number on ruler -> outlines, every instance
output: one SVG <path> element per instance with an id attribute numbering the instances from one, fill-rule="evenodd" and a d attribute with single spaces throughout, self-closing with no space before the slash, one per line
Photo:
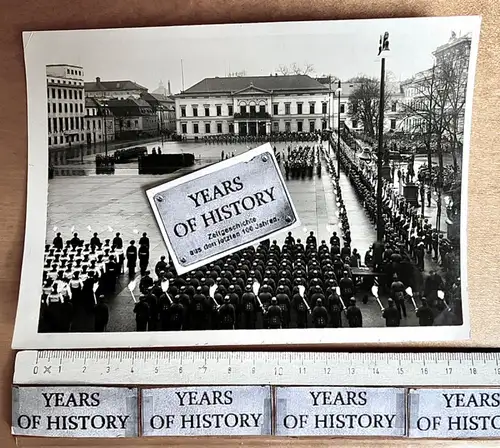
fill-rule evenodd
<path id="1" fill-rule="evenodd" d="M 400 375 L 404 374 L 404 369 L 400 367 L 398 368 L 397 369 L 397 373 Z"/>
<path id="2" fill-rule="evenodd" d="M 349 367 L 348 370 L 348 374 L 353 375 L 354 375 L 356 371 L 354 367 Z"/>
<path id="3" fill-rule="evenodd" d="M 380 373 L 378 367 L 377 369 L 376 367 L 372 369 L 372 371 L 374 375 L 378 375 Z"/>
<path id="4" fill-rule="evenodd" d="M 283 367 L 279 366 L 280 367 L 275 367 L 274 372 L 275 376 L 282 376 L 283 374 Z"/>
<path id="5" fill-rule="evenodd" d="M 422 368 L 421 369 L 421 374 L 426 375 L 428 374 L 428 368 L 426 367 Z"/>
<path id="6" fill-rule="evenodd" d="M 299 368 L 299 374 L 305 374 L 306 372 L 306 367 L 302 366 L 300 367 Z"/>
<path id="7" fill-rule="evenodd" d="M 450 367 L 446 367 L 445 370 L 445 374 L 449 375 L 452 374 L 452 368 Z"/>
<path id="8" fill-rule="evenodd" d="M 472 375 L 476 375 L 477 373 L 477 369 L 475 367 L 471 367 L 473 368 L 470 368 L 470 372 Z"/>

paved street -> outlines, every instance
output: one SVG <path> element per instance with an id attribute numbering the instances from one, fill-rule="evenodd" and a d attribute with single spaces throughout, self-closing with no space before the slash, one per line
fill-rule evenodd
<path id="1" fill-rule="evenodd" d="M 53 240 L 55 226 L 65 239 L 70 238 L 72 226 L 81 238 L 89 240 L 93 232 L 98 232 L 101 239 L 112 238 L 116 232 L 121 232 L 125 246 L 132 239 L 137 239 L 146 231 L 151 241 L 150 267 L 152 268 L 161 255 L 165 253 L 165 247 L 143 190 L 192 171 L 219 159 L 221 151 L 231 150 L 238 154 L 250 148 L 246 144 L 217 145 L 169 142 L 164 144 L 162 152 L 193 152 L 197 160 L 194 167 L 161 176 L 137 175 L 137 163 L 117 166 L 115 175 L 96 175 L 92 165 L 93 155 L 85 156 L 82 164 L 81 159 L 65 160 L 65 166 L 56 166 L 56 177 L 49 181 L 49 199 L 47 227 L 47 241 Z M 315 231 L 319 242 L 323 239 L 328 241 L 332 231 L 338 231 L 335 201 L 331 182 L 323 160 L 322 176 L 314 175 L 313 179 L 291 179 L 286 182 L 301 220 L 301 226 L 293 233 L 304 241 L 310 231 Z M 342 172 L 340 180 L 352 232 L 353 248 L 357 248 L 362 257 L 375 238 L 375 230 L 365 214 L 361 204 L 357 201 L 354 190 Z M 117 291 L 117 296 L 109 300 L 110 316 L 108 331 L 135 331 L 135 324 L 133 309 L 134 303 L 127 288 L 128 276 L 122 276 Z M 380 314 L 380 309 L 374 298 L 370 297 L 368 304 L 364 305 L 361 300 L 365 293 L 361 292 L 357 295 L 359 308 L 363 311 L 364 326 L 377 327 L 386 325 Z M 73 331 L 92 331 L 93 325 L 89 316 L 74 321 Z M 417 325 L 414 313 L 410 312 L 408 319 L 402 321 L 402 325 Z M 152 142 L 147 144 L 149 152 L 154 147 L 161 146 L 161 142 Z M 61 176 L 57 174 L 69 174 L 75 170 L 82 175 Z M 287 144 L 275 144 L 279 150 L 285 149 Z M 276 238 L 282 243 L 285 237 L 283 233 Z"/>

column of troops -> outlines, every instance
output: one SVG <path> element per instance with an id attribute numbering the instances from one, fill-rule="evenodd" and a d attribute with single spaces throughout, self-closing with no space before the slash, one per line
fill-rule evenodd
<path id="1" fill-rule="evenodd" d="M 97 233 L 87 242 L 79 237 L 78 233 L 74 233 L 71 239 L 64 241 L 60 233 L 57 233 L 52 243 L 45 246 L 41 299 L 40 323 L 39 330 L 43 332 L 65 332 L 70 331 L 74 316 L 84 313 L 94 315 L 95 331 L 104 331 L 109 319 L 109 312 L 105 298 L 115 294 L 118 279 L 127 269 L 131 278 L 135 276 L 137 261 L 142 275 L 146 273 L 149 262 L 149 239 L 144 232 L 137 247 L 134 240 L 130 241 L 129 247 L 125 251 L 121 234 L 117 232 L 113 239 L 100 240 Z"/>
<path id="2" fill-rule="evenodd" d="M 319 159 L 319 149 L 320 145 L 304 146 L 300 146 L 293 148 L 289 145 L 287 148 L 287 153 L 284 158 L 283 165 L 285 172 L 286 179 L 312 178 L 315 171 L 318 176 L 321 176 L 321 163 Z"/>
<path id="3" fill-rule="evenodd" d="M 141 278 L 139 286 L 141 296 L 135 307 L 137 331 L 165 330 L 252 329 L 259 327 L 273 329 L 294 327 L 305 328 L 312 326 L 318 328 L 342 326 L 342 311 L 346 312 L 348 325 L 352 327 L 362 327 L 362 315 L 354 300 L 355 287 L 350 274 L 352 266 L 344 264 L 336 253 L 340 245 L 340 238 L 334 233 L 331 238 L 334 250 L 323 240 L 318 247 L 315 235 L 311 231 L 304 244 L 300 239 L 295 240 L 290 231 L 282 246 L 268 240 L 262 242 L 256 247 L 250 246 L 222 259 L 184 275 L 178 276 L 173 266 L 163 258 L 155 265 L 156 281 L 149 274 Z"/>
<path id="4" fill-rule="evenodd" d="M 423 311 L 419 312 L 433 317 L 435 324 L 461 324 L 462 320 L 458 250 L 458 246 L 451 243 L 419 213 L 418 208 L 411 205 L 403 196 L 396 193 L 389 181 L 383 180 L 382 223 L 384 227 L 384 240 L 373 244 L 373 266 L 377 271 L 385 273 L 388 288 L 396 280 L 416 290 L 421 299 Z M 377 215 L 377 204 L 376 183 L 355 163 L 345 153 L 341 152 L 340 161 L 354 188 L 359 200 L 363 205 L 371 222 L 376 225 Z M 426 253 L 442 266 L 445 279 L 435 270 L 429 270 L 429 274 L 421 285 L 422 275 L 416 272 L 424 272 L 424 262 Z M 445 295 L 444 301 L 438 298 L 438 290 L 444 291 Z M 439 315 L 446 316 L 446 321 L 440 321 Z M 407 310 L 402 310 L 405 317 Z M 450 312 L 441 313 L 445 310 Z"/>

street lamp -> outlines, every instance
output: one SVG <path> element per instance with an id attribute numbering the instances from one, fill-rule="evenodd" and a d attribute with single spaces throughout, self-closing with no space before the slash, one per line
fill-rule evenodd
<path id="1" fill-rule="evenodd" d="M 163 121 L 163 109 L 164 111 L 163 105 L 160 104 L 158 107 L 159 113 L 159 130 L 161 139 L 162 149 L 163 147 L 164 140 Z"/>
<path id="2" fill-rule="evenodd" d="M 382 242 L 384 237 L 384 227 L 382 217 L 382 170 L 384 149 L 383 144 L 384 107 L 385 85 L 385 57 L 381 56 L 381 70 L 380 89 L 379 112 L 378 135 L 377 169 L 377 241 Z M 380 56 L 384 51 L 389 51 L 389 33 L 385 32 L 383 37 L 380 35 L 379 51 L 378 55 Z"/>
<path id="3" fill-rule="evenodd" d="M 103 101 L 102 100 L 101 105 L 103 109 L 103 117 L 104 135 L 105 151 L 105 155 L 106 159 L 108 155 L 107 138 L 107 117 L 106 119 L 107 112 L 107 108 L 108 104 L 107 101 Z"/>
<path id="4" fill-rule="evenodd" d="M 336 90 L 336 92 L 338 95 L 338 121 L 337 125 L 338 129 L 337 150 L 337 175 L 339 179 L 340 177 L 340 160 L 341 138 L 341 132 L 340 125 L 341 127 L 340 110 L 340 101 L 342 89 L 341 86 L 341 82 L 342 81 L 338 80 L 338 86 Z"/>

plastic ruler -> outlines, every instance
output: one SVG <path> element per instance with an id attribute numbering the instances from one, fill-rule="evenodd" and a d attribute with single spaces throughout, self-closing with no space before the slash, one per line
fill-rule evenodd
<path id="1" fill-rule="evenodd" d="M 22 351 L 17 354 L 15 363 L 14 384 L 21 385 L 83 384 L 106 385 L 299 385 L 348 386 L 500 386 L 500 352 L 426 352 L 408 353 L 386 352 L 381 353 L 353 352 L 284 352 L 218 351 L 82 351 Z"/>

